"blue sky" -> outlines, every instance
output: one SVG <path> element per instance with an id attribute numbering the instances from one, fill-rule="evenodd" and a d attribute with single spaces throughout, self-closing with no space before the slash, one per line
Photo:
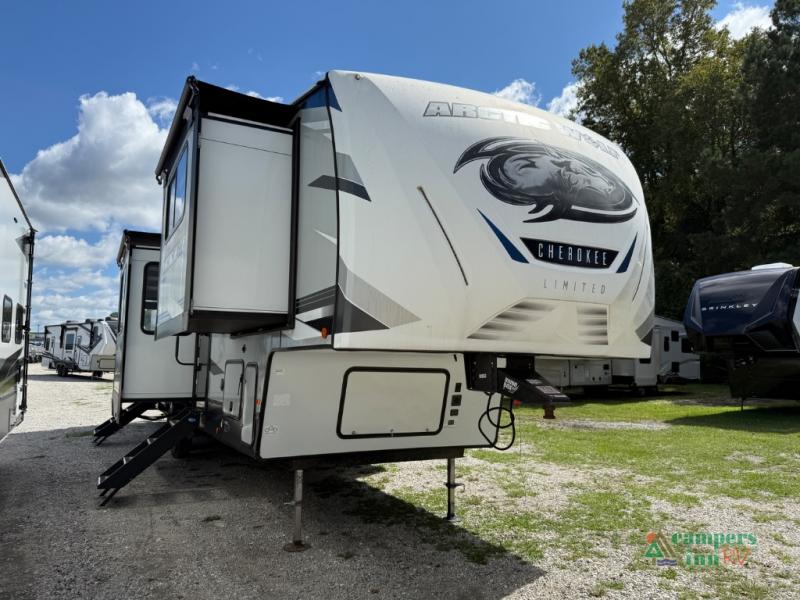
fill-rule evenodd
<path id="1" fill-rule="evenodd" d="M 503 91 L 508 97 L 560 110 L 570 99 L 571 62 L 581 48 L 604 41 L 610 44 L 621 27 L 622 7 L 620 0 L 572 0 L 556 2 L 308 2 L 298 3 L 230 2 L 222 4 L 178 2 L 103 3 L 99 2 L 0 2 L 0 12 L 7 24 L 0 39 L 0 154 L 34 220 L 42 230 L 36 269 L 34 327 L 66 318 L 98 317 L 116 308 L 117 275 L 114 257 L 122 227 L 152 229 L 158 226 L 160 194 L 152 173 L 177 96 L 187 75 L 266 97 L 294 98 L 315 82 L 324 71 L 336 68 L 386 73 L 444 82 L 490 92 Z M 723 0 L 712 14 L 737 34 L 764 22 L 769 0 L 741 4 Z"/>

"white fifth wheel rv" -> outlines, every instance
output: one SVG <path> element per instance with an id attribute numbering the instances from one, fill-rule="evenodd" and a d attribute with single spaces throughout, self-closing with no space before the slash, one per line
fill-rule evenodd
<path id="1" fill-rule="evenodd" d="M 30 322 L 30 307 L 33 255 L 35 231 L 29 220 L 2 161 L 0 161 L 0 298 L 2 302 L 0 337 L 0 441 L 23 419 L 27 402 L 28 335 Z"/>
<path id="2" fill-rule="evenodd" d="M 120 274 L 119 327 L 117 335 L 115 368 L 112 392 L 112 417 L 94 430 L 95 442 L 99 444 L 127 424 L 152 409 L 160 409 L 169 415 L 172 405 L 192 402 L 194 387 L 194 361 L 196 336 L 177 336 L 156 341 L 154 337 L 158 289 L 160 234 L 125 230 L 117 257 Z"/>
<path id="3" fill-rule="evenodd" d="M 497 447 L 503 394 L 550 404 L 560 394 L 535 376 L 535 355 L 647 358 L 651 351 L 644 338 L 652 330 L 654 285 L 649 225 L 642 189 L 633 167 L 619 147 L 582 126 L 540 110 L 475 91 L 403 78 L 333 71 L 292 104 L 271 103 L 188 78 L 156 170 L 164 197 L 155 339 L 196 334 L 193 399 L 160 429 L 99 477 L 98 488 L 111 496 L 169 448 L 199 430 L 256 459 L 288 461 L 296 470 L 297 495 L 302 486 L 302 467 L 341 457 L 366 462 L 446 457 L 450 502 L 454 485 L 453 460 L 470 447 Z"/>
<path id="4" fill-rule="evenodd" d="M 42 363 L 45 367 L 56 370 L 59 376 L 64 377 L 73 372 L 88 372 L 98 379 L 106 372 L 113 372 L 115 363 L 117 321 L 102 319 L 87 319 L 83 321 L 68 321 L 62 324 L 46 326 Z"/>
<path id="5" fill-rule="evenodd" d="M 695 382 L 700 380 L 700 357 L 691 350 L 684 326 L 679 321 L 655 316 L 651 339 L 651 356 L 647 358 L 631 359 L 616 358 L 605 359 L 558 357 L 537 357 L 536 364 L 537 372 L 554 386 L 564 391 L 580 387 L 587 391 L 592 388 L 606 388 L 610 386 L 624 386 L 642 393 L 656 392 L 658 383 L 676 383 Z"/>

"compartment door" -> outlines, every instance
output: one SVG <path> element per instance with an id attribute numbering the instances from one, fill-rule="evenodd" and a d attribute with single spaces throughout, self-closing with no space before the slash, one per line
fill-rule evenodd
<path id="1" fill-rule="evenodd" d="M 242 394 L 244 385 L 244 363 L 241 361 L 228 361 L 225 366 L 223 397 L 223 415 L 238 419 L 240 417 Z"/>
<path id="2" fill-rule="evenodd" d="M 245 368 L 243 388 L 242 407 L 242 418 L 241 441 L 249 445 L 253 443 L 253 425 L 255 418 L 258 378 L 258 368 L 256 363 L 248 363 Z"/>

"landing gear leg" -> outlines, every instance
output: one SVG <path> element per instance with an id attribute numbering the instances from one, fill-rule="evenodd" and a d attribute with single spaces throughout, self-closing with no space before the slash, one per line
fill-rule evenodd
<path id="1" fill-rule="evenodd" d="M 455 458 L 447 458 L 447 481 L 445 485 L 447 489 L 447 513 L 445 520 L 451 523 L 456 523 L 460 521 L 459 517 L 455 513 L 455 490 L 459 487 L 464 487 L 464 483 L 457 483 L 455 480 Z"/>
<path id="2" fill-rule="evenodd" d="M 304 543 L 302 537 L 302 515 L 303 493 L 303 469 L 296 469 L 294 472 L 294 518 L 293 537 L 292 542 L 285 545 L 284 550 L 288 552 L 301 552 L 307 550 L 311 546 Z"/>

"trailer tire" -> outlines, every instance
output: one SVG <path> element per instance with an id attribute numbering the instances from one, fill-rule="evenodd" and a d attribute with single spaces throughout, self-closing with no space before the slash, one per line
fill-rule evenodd
<path id="1" fill-rule="evenodd" d="M 66 370 L 64 366 L 60 364 L 56 364 L 56 371 L 58 376 L 61 377 L 66 377 Z"/>
<path id="2" fill-rule="evenodd" d="M 187 458 L 189 454 L 192 447 L 192 437 L 187 437 L 180 440 L 172 447 L 171 451 L 172 457 L 178 459 L 182 459 Z"/>
<path id="3" fill-rule="evenodd" d="M 92 376 L 95 379 L 102 379 L 103 375 L 103 372 L 101 371 L 93 371 Z"/>

